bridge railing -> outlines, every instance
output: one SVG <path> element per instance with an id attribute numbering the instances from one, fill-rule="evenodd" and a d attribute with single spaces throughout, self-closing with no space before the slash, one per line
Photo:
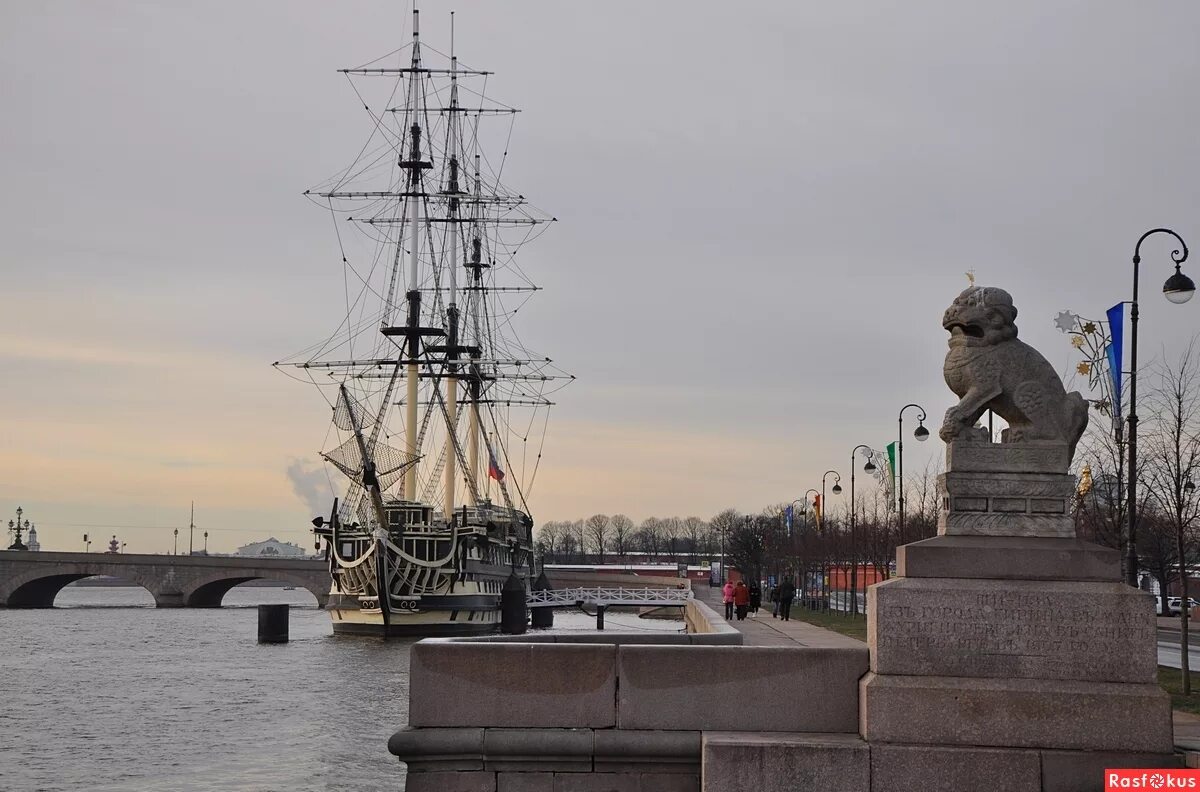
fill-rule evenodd
<path id="1" fill-rule="evenodd" d="M 690 588 L 675 589 L 608 587 L 577 587 L 575 588 L 553 589 L 530 592 L 527 598 L 527 607 L 561 607 L 585 604 L 609 606 L 614 605 L 647 606 L 652 607 L 684 607 L 694 597 Z"/>

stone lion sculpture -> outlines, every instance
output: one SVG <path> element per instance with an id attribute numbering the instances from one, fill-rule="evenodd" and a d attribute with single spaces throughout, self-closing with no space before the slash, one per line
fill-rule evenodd
<path id="1" fill-rule="evenodd" d="M 1009 293 L 999 288 L 974 286 L 962 292 L 945 312 L 942 325 L 950 334 L 949 349 L 944 366 L 945 382 L 961 401 L 947 411 L 939 436 L 947 442 L 958 438 L 975 440 L 973 425 L 989 408 L 1010 424 L 1001 437 L 1003 442 L 1056 441 L 1068 443 L 1071 455 L 1088 422 L 1088 404 L 1078 392 L 1066 393 L 1062 381 L 1046 359 L 1037 351 L 1017 338 L 1016 309 Z"/>

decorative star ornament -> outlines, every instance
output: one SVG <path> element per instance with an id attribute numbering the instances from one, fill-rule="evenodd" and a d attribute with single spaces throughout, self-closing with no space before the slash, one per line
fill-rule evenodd
<path id="1" fill-rule="evenodd" d="M 1072 313 L 1068 311 L 1062 311 L 1055 317 L 1055 323 L 1058 329 L 1064 333 L 1070 332 L 1074 329 L 1077 322 L 1077 317 Z"/>
<path id="2" fill-rule="evenodd" d="M 1080 362 L 1077 367 L 1077 372 L 1082 375 L 1086 375 L 1090 374 L 1091 368 L 1091 364 L 1088 362 Z"/>
<path id="3" fill-rule="evenodd" d="M 1095 323 L 1089 321 L 1084 324 L 1082 329 L 1084 333 L 1092 334 L 1097 332 L 1097 327 Z"/>
<path id="4" fill-rule="evenodd" d="M 1084 338 L 1080 335 L 1076 335 L 1071 338 L 1071 343 L 1075 348 L 1080 349 L 1084 346 Z"/>

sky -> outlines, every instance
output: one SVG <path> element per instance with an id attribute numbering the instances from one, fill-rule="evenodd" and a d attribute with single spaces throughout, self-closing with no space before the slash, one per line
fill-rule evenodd
<path id="1" fill-rule="evenodd" d="M 897 436 L 897 410 L 912 401 L 926 408 L 934 438 L 906 444 L 906 468 L 920 470 L 945 453 L 935 431 L 954 398 L 940 377 L 946 337 L 939 318 L 973 270 L 979 283 L 1008 289 L 1018 306 L 1020 335 L 1066 375 L 1079 360 L 1052 320 L 1064 308 L 1092 318 L 1131 294 L 1133 244 L 1146 229 L 1167 225 L 1200 246 L 1199 50 L 1186 33 L 1200 28 L 1200 6 L 1189 0 L 1150 3 L 1036 2 L 719 3 L 696 0 L 423 2 L 422 38 L 445 50 L 451 9 L 462 62 L 495 72 L 489 92 L 520 108 L 504 180 L 560 221 L 522 252 L 525 270 L 546 289 L 522 311 L 522 338 L 578 378 L 558 396 L 530 509 L 538 522 L 607 514 L 708 517 L 727 506 L 747 512 L 802 496 L 830 468 L 848 476 L 850 450 L 860 442 L 880 448 Z M 358 65 L 407 43 L 409 2 L 86 2 L 14 0 L 0 5 L 0 295 L 0 516 L 23 506 L 46 549 L 78 549 L 116 533 L 131 552 L 171 552 L 175 527 L 186 545 L 190 503 L 195 502 L 196 544 L 221 553 L 269 536 L 308 545 L 308 519 L 332 494 L 295 473 L 313 469 L 328 425 L 328 408 L 316 394 L 270 367 L 323 335 L 342 267 L 330 221 L 300 193 L 353 160 L 371 124 L 338 69 Z M 1141 359 L 1176 353 L 1200 327 L 1200 300 L 1174 307 L 1160 297 L 1170 246 L 1159 238 L 1143 246 Z M 1184 268 L 1198 278 L 1200 252 Z"/>

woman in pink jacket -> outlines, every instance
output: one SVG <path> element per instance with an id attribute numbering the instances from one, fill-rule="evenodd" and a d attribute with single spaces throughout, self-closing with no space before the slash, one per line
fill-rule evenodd
<path id="1" fill-rule="evenodd" d="M 726 582 L 722 590 L 724 606 L 725 606 L 725 618 L 732 621 L 734 613 L 734 591 L 735 587 L 732 582 Z"/>

